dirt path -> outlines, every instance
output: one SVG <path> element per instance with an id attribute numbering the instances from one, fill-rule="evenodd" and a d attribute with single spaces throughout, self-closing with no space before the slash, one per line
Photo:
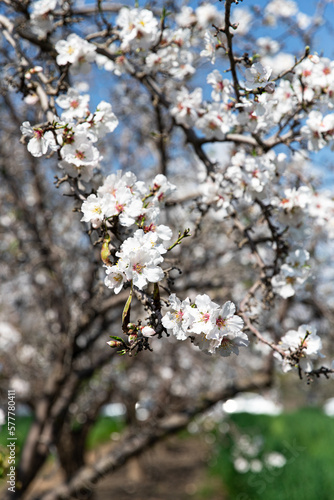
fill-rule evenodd
<path id="1" fill-rule="evenodd" d="M 183 439 L 173 436 L 158 444 L 154 448 L 147 451 L 140 457 L 132 459 L 120 470 L 100 481 L 96 487 L 93 499 L 100 500 L 227 500 L 218 483 L 207 486 L 209 481 L 206 472 L 207 463 L 210 455 L 210 449 L 201 437 L 194 437 Z M 59 472 L 55 470 L 56 464 L 53 463 L 37 482 L 31 493 L 31 497 L 39 491 L 51 488 L 57 484 L 61 479 Z M 99 448 L 91 453 L 90 461 L 98 457 L 102 453 Z M 206 495 L 202 491 L 206 489 Z M 86 496 L 83 500 L 88 500 Z"/>
<path id="2" fill-rule="evenodd" d="M 123 471 L 119 471 L 99 484 L 96 493 L 96 500 L 184 500 L 196 497 L 206 478 L 205 474 L 208 457 L 208 448 L 199 438 L 188 439 L 171 438 L 146 452 L 138 459 L 131 460 Z"/>

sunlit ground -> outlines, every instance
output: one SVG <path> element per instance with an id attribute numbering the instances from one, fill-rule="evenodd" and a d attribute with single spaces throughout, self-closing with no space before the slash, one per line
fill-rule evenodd
<path id="1" fill-rule="evenodd" d="M 274 416 L 243 413 L 229 413 L 219 422 L 206 426 L 192 425 L 189 432 L 181 434 L 147 452 L 137 461 L 132 461 L 124 470 L 104 479 L 97 492 L 97 500 L 105 500 L 108 491 L 112 498 L 119 500 L 130 498 L 138 500 L 142 498 L 163 500 L 171 498 L 173 484 L 179 483 L 174 489 L 175 499 L 216 500 L 332 500 L 334 496 L 333 454 L 334 444 L 334 419 L 317 408 L 307 408 Z M 89 436 L 87 446 L 90 452 L 98 455 L 100 447 L 118 440 L 123 426 L 121 418 L 102 417 L 97 423 Z M 17 422 L 18 449 L 21 448 L 31 420 L 27 417 L 20 417 Z M 50 478 L 57 480 L 50 471 L 59 470 L 54 458 L 48 464 L 44 472 L 46 484 L 50 485 Z M 0 434 L 0 445 L 5 449 L 7 435 L 5 425 Z M 43 480 L 38 480 L 39 487 L 43 486 Z"/>

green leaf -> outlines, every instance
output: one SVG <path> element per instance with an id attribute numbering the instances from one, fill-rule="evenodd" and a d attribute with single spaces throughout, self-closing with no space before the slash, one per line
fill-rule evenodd
<path id="1" fill-rule="evenodd" d="M 127 326 L 129 322 L 130 324 L 130 314 L 131 304 L 133 293 L 133 286 L 131 281 L 131 288 L 130 293 L 124 308 L 122 315 L 122 329 L 126 334 L 127 330 Z"/>
<path id="2" fill-rule="evenodd" d="M 103 241 L 101 252 L 101 258 L 103 262 L 107 265 L 111 265 L 111 261 L 109 259 L 109 257 L 111 253 L 109 248 L 109 244 L 111 240 L 110 235 L 109 236 L 108 232 Z"/>
<path id="3" fill-rule="evenodd" d="M 120 342 L 124 343 L 124 340 L 121 338 L 117 336 L 109 336 L 110 338 L 115 340 L 118 341 L 122 341 Z"/>

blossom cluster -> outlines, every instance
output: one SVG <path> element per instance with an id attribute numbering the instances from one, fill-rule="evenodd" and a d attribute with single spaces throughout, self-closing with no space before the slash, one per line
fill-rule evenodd
<path id="1" fill-rule="evenodd" d="M 333 239 L 334 235 L 334 202 L 330 193 L 313 191 L 307 186 L 300 186 L 299 188 L 285 189 L 283 195 L 272 198 L 272 203 L 277 209 L 276 217 L 277 222 L 282 230 L 286 230 L 285 234 L 285 238 L 290 250 L 286 256 L 285 261 L 281 267 L 279 274 L 273 276 L 272 281 L 273 290 L 284 298 L 292 297 L 296 292 L 311 275 L 311 263 L 310 254 L 305 247 L 311 240 L 312 233 L 310 230 L 311 227 L 325 238 Z"/>
<path id="2" fill-rule="evenodd" d="M 288 159 L 283 153 L 275 154 L 272 150 L 260 156 L 254 156 L 247 153 L 244 149 L 239 149 L 232 157 L 229 164 L 224 167 L 224 172 L 218 170 L 204 181 L 200 187 L 202 202 L 215 210 L 214 215 L 215 219 L 220 220 L 227 217 L 234 212 L 237 200 L 244 205 L 254 206 L 254 201 L 260 201 L 264 206 L 271 207 L 273 220 L 276 228 L 289 251 L 285 253 L 279 271 L 272 276 L 271 283 L 274 292 L 284 298 L 292 297 L 304 284 L 311 275 L 311 260 L 309 251 L 304 247 L 312 242 L 311 237 L 312 233 L 310 229 L 312 226 L 320 234 L 327 238 L 334 238 L 334 202 L 330 192 L 322 191 L 316 191 L 305 185 L 296 188 L 284 187 L 280 184 L 276 184 L 275 179 L 280 178 L 283 184 L 285 180 L 284 174 L 288 166 Z M 297 156 L 293 159 L 297 170 L 300 160 Z"/>
<path id="3" fill-rule="evenodd" d="M 110 174 L 98 189 L 96 194 L 91 194 L 83 203 L 81 209 L 83 213 L 82 221 L 91 223 L 95 229 L 103 225 L 111 227 L 117 222 L 125 228 L 135 228 L 134 232 L 124 240 L 116 254 L 118 258 L 115 263 L 108 262 L 106 266 L 106 275 L 105 283 L 107 287 L 113 289 L 115 293 L 119 293 L 123 287 L 124 283 L 131 282 L 141 290 L 149 283 L 156 283 L 164 278 L 164 273 L 160 265 L 164 260 L 162 256 L 167 250 L 162 243 L 171 240 L 172 231 L 169 227 L 159 223 L 160 211 L 160 205 L 166 197 L 175 190 L 175 186 L 168 181 L 165 176 L 160 174 L 155 177 L 150 188 L 143 181 L 138 181 L 135 175 L 130 172 L 123 174 L 118 170 L 117 174 Z"/>
<path id="4" fill-rule="evenodd" d="M 185 87 L 177 91 L 177 85 L 167 85 L 166 80 L 161 82 L 171 103 L 171 111 L 177 122 L 189 126 L 195 125 L 209 138 L 219 139 L 242 119 L 251 132 L 266 132 L 269 124 L 277 124 L 287 112 L 302 104 L 297 118 L 307 119 L 302 131 L 310 149 L 319 149 L 332 140 L 333 120 L 332 113 L 328 114 L 326 108 L 333 109 L 333 64 L 330 60 L 313 55 L 301 62 L 287 80 L 282 78 L 278 83 L 270 80 L 275 61 L 268 56 L 278 51 L 280 45 L 268 37 L 262 37 L 258 42 L 263 61 L 255 60 L 244 69 L 242 89 L 246 90 L 236 104 L 231 82 L 215 71 L 208 76 L 208 82 L 221 89 L 231 100 L 222 99 L 218 104 L 203 103 L 200 87 L 189 93 Z M 195 73 L 199 58 L 209 58 L 213 64 L 217 54 L 226 55 L 226 37 L 222 30 L 214 32 L 211 26 L 224 27 L 224 17 L 216 6 L 206 3 L 195 9 L 185 5 L 176 16 L 174 25 L 159 22 L 158 18 L 148 9 L 122 7 L 115 19 L 114 41 L 108 48 L 110 57 L 97 53 L 96 45 L 73 33 L 65 40 L 59 40 L 55 45 L 58 66 L 68 65 L 73 74 L 88 72 L 93 62 L 118 75 L 127 72 L 133 72 L 134 65 L 141 68 L 144 73 L 155 75 L 167 75 L 178 80 L 185 80 Z M 33 3 L 31 17 L 33 23 L 38 18 L 50 22 L 52 10 L 56 5 L 56 0 L 51 3 L 40 0 Z M 235 12 L 237 23 L 234 28 L 241 36 L 248 31 L 252 21 L 251 11 L 239 7 Z M 271 20 L 274 13 L 284 18 L 283 11 L 277 12 L 276 1 L 271 1 L 265 11 Z M 321 107 L 308 118 L 307 106 L 313 105 L 315 97 L 321 100 Z M 292 1 L 294 15 L 300 15 L 297 5 Z M 218 102 L 219 92 L 214 92 L 213 100 Z M 251 93 L 261 91 L 254 99 Z M 232 114 L 239 108 L 239 112 Z"/>
<path id="5" fill-rule="evenodd" d="M 176 24 L 173 28 L 164 26 L 163 30 L 152 12 L 146 9 L 134 9 L 122 8 L 115 19 L 116 31 L 116 41 L 109 48 L 110 57 L 97 53 L 95 45 L 74 34 L 69 35 L 67 39 L 56 42 L 57 62 L 60 66 L 68 65 L 73 74 L 88 72 L 92 62 L 96 62 L 98 66 L 119 76 L 125 73 L 134 71 L 134 65 L 140 67 L 144 73 L 158 76 L 159 73 L 183 81 L 195 73 L 199 58 L 207 57 L 214 63 L 216 54 L 220 49 L 224 49 L 226 41 L 220 31 L 213 36 L 210 27 L 223 25 L 223 16 L 214 5 L 205 4 L 194 10 L 190 7 L 183 7 L 175 19 Z M 195 126 L 209 139 L 222 139 L 242 119 L 243 113 L 236 113 L 235 97 L 231 81 L 223 77 L 217 69 L 207 76 L 207 82 L 213 87 L 212 96 L 214 103 L 203 101 L 201 88 L 196 88 L 191 94 L 185 86 L 178 90 L 176 86 L 162 84 L 170 103 L 170 110 L 177 123 L 189 127 Z M 270 82 L 271 68 L 257 62 L 245 71 L 245 88 L 252 91 L 263 87 L 265 92 L 258 97 L 259 105 L 244 97 L 240 106 L 244 106 L 246 114 L 263 115 L 267 99 L 265 94 L 274 92 L 274 83 Z M 198 39 L 205 49 L 198 51 Z M 264 122 L 261 126 L 262 130 L 268 125 Z"/>
<path id="6" fill-rule="evenodd" d="M 317 334 L 317 329 L 309 325 L 302 325 L 296 330 L 290 330 L 283 336 L 280 342 L 282 349 L 287 352 L 288 356 L 283 359 L 283 371 L 285 372 L 290 371 L 293 367 L 298 365 L 301 369 L 307 373 L 313 371 L 313 363 L 316 359 L 324 357 L 321 352 L 322 346 L 321 338 Z M 275 352 L 275 357 L 280 358 L 279 354 Z"/>
<path id="7" fill-rule="evenodd" d="M 162 323 L 169 333 L 173 334 L 179 340 L 185 340 L 190 337 L 195 345 L 208 354 L 212 354 L 216 353 L 224 357 L 229 356 L 232 352 L 239 355 L 239 347 L 244 347 L 248 346 L 248 337 L 242 330 L 244 324 L 242 318 L 235 314 L 236 308 L 234 303 L 230 301 L 227 302 L 221 307 L 216 303 L 211 300 L 209 296 L 205 294 L 197 296 L 193 305 L 188 298 L 182 301 L 174 294 L 170 294 L 169 300 L 171 311 L 169 311 L 162 317 Z"/>
<path id="8" fill-rule="evenodd" d="M 70 176 L 75 178 L 79 176 L 84 181 L 88 181 L 92 178 L 94 169 L 99 167 L 102 157 L 95 143 L 116 128 L 118 121 L 109 103 L 102 101 L 98 104 L 94 113 L 90 112 L 88 105 L 90 97 L 88 94 L 82 95 L 74 88 L 69 88 L 66 94 L 61 95 L 56 99 L 56 103 L 62 111 L 59 117 L 54 115 L 54 121 L 46 127 L 34 127 L 28 122 L 24 122 L 21 127 L 21 131 L 24 136 L 31 137 L 28 142 L 27 149 L 33 156 L 38 157 L 46 154 L 49 150 L 54 151 L 59 150 L 61 159 L 58 163 L 59 167 L 65 170 Z"/>
<path id="9" fill-rule="evenodd" d="M 55 48 L 58 53 L 57 58 L 57 63 L 61 66 L 69 64 L 71 69 L 71 72 L 75 74 L 82 73 L 88 73 L 90 70 L 90 63 L 95 62 L 96 50 L 95 45 L 88 42 L 77 35 L 78 34 L 73 33 L 68 36 L 67 40 L 60 40 L 56 43 Z"/>
<path id="10" fill-rule="evenodd" d="M 309 252 L 303 249 L 298 249 L 293 252 L 290 252 L 286 258 L 285 263 L 281 266 L 279 274 L 274 275 L 271 281 L 274 292 L 284 298 L 292 297 L 300 287 L 307 279 L 310 275 L 311 270 L 308 264 L 309 256 Z"/>
<path id="11" fill-rule="evenodd" d="M 33 33 L 42 38 L 48 33 L 52 31 L 53 27 L 54 16 L 52 14 L 57 5 L 58 0 L 37 0 L 30 5 L 32 9 L 30 14 L 31 26 Z"/>
<path id="12" fill-rule="evenodd" d="M 83 213 L 82 221 L 89 222 L 96 228 L 103 226 L 113 228 L 116 223 L 133 231 L 131 236 L 126 237 L 115 254 L 115 263 L 105 259 L 105 285 L 118 294 L 126 283 L 130 283 L 141 291 L 150 283 L 158 283 L 164 279 L 164 272 L 161 266 L 164 260 L 163 256 L 168 250 L 163 244 L 172 238 L 172 231 L 169 227 L 159 223 L 160 205 L 167 195 L 174 191 L 175 186 L 168 182 L 165 176 L 160 174 L 155 177 L 150 189 L 131 172 L 123 174 L 119 172 L 109 175 L 98 189 L 96 194 L 91 194 L 83 203 L 81 209 Z M 179 340 L 190 338 L 200 349 L 209 354 L 218 353 L 222 356 L 228 356 L 233 352 L 239 354 L 239 348 L 249 345 L 247 335 L 242 332 L 243 320 L 235 314 L 236 308 L 232 302 L 227 302 L 221 307 L 210 299 L 208 295 L 198 295 L 193 305 L 188 298 L 182 302 L 173 294 L 168 298 L 172 312 L 168 311 L 162 318 L 162 325 Z M 149 336 L 155 334 L 155 330 L 148 325 L 142 331 L 142 335 Z"/>
<path id="13" fill-rule="evenodd" d="M 289 79 L 282 78 L 277 82 L 271 81 L 272 67 L 266 63 L 271 59 L 251 61 L 245 69 L 240 68 L 244 78 L 240 96 L 236 99 L 234 85 L 217 69 L 207 75 L 207 83 L 212 86 L 212 103 L 203 99 L 203 89 L 198 87 L 191 91 L 186 86 L 174 84 L 164 77 L 168 75 L 178 80 L 185 81 L 194 73 L 200 57 L 204 57 L 201 45 L 210 39 L 213 52 L 224 56 L 225 36 L 221 30 L 212 35 L 212 26 L 222 27 L 225 20 L 215 5 L 203 4 L 195 10 L 184 6 L 176 17 L 174 26 L 159 23 L 157 17 L 148 9 L 122 7 L 115 19 L 115 41 L 108 48 L 109 56 L 97 53 L 96 45 L 73 33 L 65 40 L 60 40 L 54 45 L 57 52 L 57 62 L 60 67 L 67 65 L 73 74 L 88 72 L 93 62 L 119 76 L 125 72 L 133 73 L 136 66 L 146 74 L 163 77 L 159 82 L 168 100 L 170 112 L 178 124 L 188 128 L 195 127 L 209 141 L 223 140 L 237 127 L 242 126 L 246 133 L 265 135 L 269 127 L 277 125 L 290 114 L 302 124 L 300 128 L 301 137 L 305 139 L 309 151 L 317 150 L 332 142 L 334 126 L 333 101 L 333 64 L 330 60 L 313 55 L 306 58 L 297 65 L 295 71 L 289 75 Z M 89 129 L 89 141 L 83 142 L 79 135 L 72 148 L 66 148 L 64 155 L 70 157 L 70 163 L 65 157 L 60 165 L 72 175 L 79 169 L 88 180 L 92 170 L 101 159 L 93 145 L 94 140 L 91 128 L 97 122 L 102 123 L 95 113 L 86 115 L 89 96 L 79 96 L 74 89 L 69 89 L 66 96 L 59 96 L 56 103 L 64 109 L 62 117 L 65 123 L 74 119 L 85 122 L 85 126 L 78 124 L 78 132 Z M 236 184 L 250 184 L 254 191 L 261 192 L 265 183 L 270 183 L 273 176 L 272 169 L 254 169 L 248 160 L 244 173 L 249 169 L 250 180 L 244 175 L 230 176 Z M 39 130 L 28 131 L 40 145 L 39 149 L 30 145 L 30 149 L 40 156 L 45 149 L 55 147 L 54 140 Z M 238 23 L 235 27 L 237 32 L 244 34 L 251 19 L 251 13 L 241 7 L 238 11 Z M 36 15 L 47 17 L 51 15 L 45 0 L 40 0 L 33 4 L 32 18 Z M 277 44 L 268 37 L 262 39 L 260 46 L 264 55 L 278 50 Z M 276 12 L 275 1 L 268 3 L 268 16 Z M 73 134 L 63 138 L 64 144 L 73 138 Z M 113 117 L 109 130 L 118 123 Z M 319 100 L 319 109 L 315 109 L 315 99 Z M 299 13 L 296 4 L 293 10 L 294 14 Z M 85 155 L 85 162 L 79 161 Z M 76 110 L 74 115 L 72 101 Z"/>

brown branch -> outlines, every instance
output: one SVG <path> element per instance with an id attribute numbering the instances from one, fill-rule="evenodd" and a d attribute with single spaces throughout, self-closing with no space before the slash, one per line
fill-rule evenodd
<path id="1" fill-rule="evenodd" d="M 158 103 L 155 107 L 157 122 L 159 132 L 158 139 L 158 149 L 160 157 L 160 165 L 159 172 L 164 175 L 167 175 L 167 164 L 168 160 L 166 144 L 166 140 L 167 138 L 163 120 L 162 111 Z"/>
<path id="2" fill-rule="evenodd" d="M 235 1 L 233 0 L 226 0 L 225 5 L 225 27 L 224 31 L 227 39 L 227 46 L 228 44 L 227 52 L 228 58 L 229 58 L 234 87 L 235 92 L 237 101 L 240 102 L 240 96 L 239 89 L 240 87 L 237 75 L 236 68 L 235 59 L 233 53 L 233 42 L 232 44 L 233 35 L 230 31 L 231 24 L 230 23 L 231 4 Z"/>
<path id="3" fill-rule="evenodd" d="M 246 328 L 250 330 L 257 338 L 260 341 L 264 344 L 269 346 L 269 347 L 280 354 L 283 359 L 287 358 L 289 354 L 287 353 L 283 350 L 278 347 L 274 342 L 270 342 L 265 339 L 258 330 L 252 323 L 250 319 L 246 313 L 242 311 L 239 311 L 239 314 L 243 317 L 245 324 Z"/>
<path id="4" fill-rule="evenodd" d="M 264 277 L 266 276 L 265 270 L 267 267 L 259 253 L 256 245 L 250 234 L 252 230 L 253 229 L 249 227 L 245 227 L 237 218 L 237 215 L 238 214 L 234 213 L 230 216 L 233 218 L 233 223 L 235 227 L 236 228 L 244 235 L 250 247 L 252 252 L 255 256 L 258 265 L 261 270 L 261 276 Z"/>
<path id="5" fill-rule="evenodd" d="M 334 374 L 334 369 L 331 369 L 327 367 L 322 366 L 321 368 L 315 369 L 310 372 L 307 372 L 306 375 L 309 383 L 313 381 L 312 377 L 316 376 L 314 377 L 320 378 L 321 375 L 324 375 L 326 379 L 329 379 L 332 374 Z"/>
<path id="6" fill-rule="evenodd" d="M 181 124 L 176 123 L 173 119 L 174 124 L 180 127 L 184 131 L 188 143 L 192 144 L 193 147 L 197 155 L 206 167 L 208 174 L 214 171 L 215 163 L 211 162 L 211 161 L 202 148 L 201 139 L 199 139 L 197 135 L 192 128 L 188 128 Z M 164 106 L 168 108 L 170 107 L 170 103 L 161 92 L 153 78 L 149 77 L 146 75 L 140 75 L 135 73 L 131 76 L 133 76 L 140 80 L 145 86 Z"/>

